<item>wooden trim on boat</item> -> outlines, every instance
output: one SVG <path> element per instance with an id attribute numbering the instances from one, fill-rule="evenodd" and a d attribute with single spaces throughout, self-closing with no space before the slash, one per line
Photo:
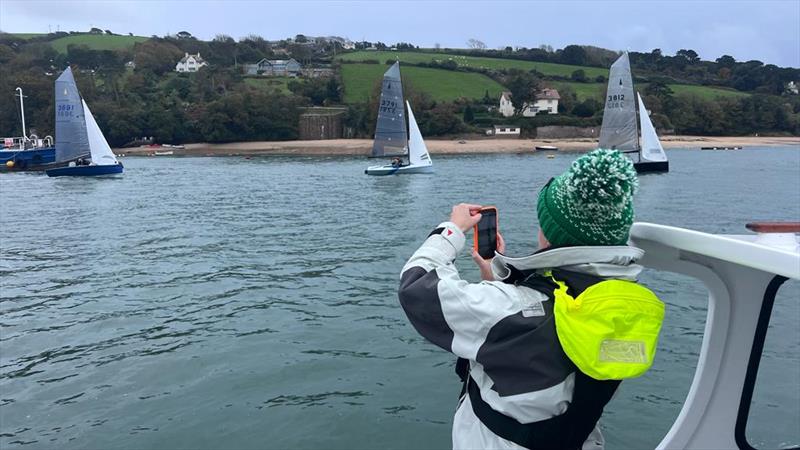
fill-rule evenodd
<path id="1" fill-rule="evenodd" d="M 746 224 L 746 228 L 749 230 L 760 233 L 800 233 L 800 222 L 752 222 Z"/>

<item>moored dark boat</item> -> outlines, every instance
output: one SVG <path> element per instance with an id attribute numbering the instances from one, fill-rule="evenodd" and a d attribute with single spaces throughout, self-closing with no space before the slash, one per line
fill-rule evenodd
<path id="1" fill-rule="evenodd" d="M 34 134 L 28 136 L 25 124 L 24 97 L 21 87 L 16 87 L 20 101 L 20 111 L 22 127 L 22 136 L 0 138 L 2 145 L 0 149 L 0 172 L 15 171 L 31 171 L 44 170 L 45 166 L 55 161 L 55 148 L 52 144 L 52 137 L 48 136 L 41 140 Z"/>

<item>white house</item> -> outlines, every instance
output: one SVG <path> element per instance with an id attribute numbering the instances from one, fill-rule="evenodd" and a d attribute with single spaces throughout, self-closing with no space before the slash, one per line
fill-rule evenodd
<path id="1" fill-rule="evenodd" d="M 505 117 L 510 117 L 514 115 L 514 108 L 511 99 L 511 93 L 508 91 L 503 91 L 501 94 L 500 103 L 498 111 Z"/>
<path id="2" fill-rule="evenodd" d="M 536 94 L 534 103 L 531 105 L 526 103 L 524 109 L 523 107 L 522 115 L 526 117 L 531 117 L 535 116 L 539 113 L 545 111 L 549 114 L 558 114 L 558 102 L 560 99 L 560 95 L 556 89 L 546 88 Z"/>
<path id="3" fill-rule="evenodd" d="M 523 117 L 535 117 L 538 113 L 546 111 L 549 114 L 558 114 L 558 102 L 560 97 L 556 89 L 546 88 L 536 94 L 534 103 L 524 103 L 521 113 Z M 511 100 L 511 93 L 505 90 L 501 95 L 498 111 L 505 117 L 510 117 L 514 115 L 515 110 Z"/>
<path id="4" fill-rule="evenodd" d="M 798 89 L 798 85 L 793 81 L 789 81 L 787 84 L 786 88 L 786 92 L 790 94 L 798 95 L 800 91 L 800 89 Z"/>
<path id="5" fill-rule="evenodd" d="M 503 125 L 494 125 L 491 131 L 493 135 L 498 136 L 520 136 L 520 128 L 515 126 Z"/>
<path id="6" fill-rule="evenodd" d="M 201 57 L 199 52 L 195 55 L 191 55 L 185 52 L 185 56 L 176 64 L 175 72 L 197 72 L 202 66 L 207 66 L 207 62 Z"/>
<path id="7" fill-rule="evenodd" d="M 301 74 L 302 67 L 295 59 L 291 58 L 287 60 L 269 60 L 265 58 L 254 64 L 248 64 L 244 65 L 244 72 L 249 75 L 280 76 L 297 76 Z"/>

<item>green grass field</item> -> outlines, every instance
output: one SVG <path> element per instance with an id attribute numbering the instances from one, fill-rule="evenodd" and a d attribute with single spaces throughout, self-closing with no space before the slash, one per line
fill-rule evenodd
<path id="1" fill-rule="evenodd" d="M 749 94 L 733 90 L 723 88 L 693 85 L 675 84 L 668 84 L 669 88 L 673 91 L 674 95 L 689 94 L 698 96 L 707 99 L 712 99 L 718 97 L 735 97 L 735 98 L 748 96 Z M 579 102 L 591 97 L 602 100 L 606 87 L 606 83 L 585 83 L 558 81 L 546 81 L 545 85 L 551 85 L 560 91 L 567 87 L 571 88 L 577 95 Z M 640 83 L 635 85 L 635 90 L 642 92 L 647 87 L 647 83 Z"/>
<path id="2" fill-rule="evenodd" d="M 449 60 L 455 61 L 459 66 L 490 69 L 502 69 L 515 68 L 525 70 L 535 69 L 545 75 L 569 77 L 575 70 L 584 70 L 587 76 L 593 78 L 599 75 L 608 76 L 608 69 L 548 63 L 495 58 L 464 56 L 441 53 L 409 52 L 395 51 L 358 51 L 339 55 L 337 59 L 351 61 L 378 60 L 382 63 L 388 60 L 413 63 L 428 62 L 436 60 L 443 62 Z"/>
<path id="3" fill-rule="evenodd" d="M 138 36 L 104 35 L 82 34 L 77 35 L 71 35 L 56 39 L 50 42 L 51 46 L 60 53 L 66 53 L 68 45 L 72 44 L 77 45 L 85 45 L 94 50 L 114 50 L 133 47 L 135 43 L 148 40 L 150 38 Z"/>
<path id="4" fill-rule="evenodd" d="M 12 34 L 12 35 L 22 39 L 29 39 L 40 36 L 44 35 L 44 33 L 9 33 Z"/>
<path id="5" fill-rule="evenodd" d="M 669 87 L 673 90 L 674 95 L 685 94 L 690 94 L 698 96 L 705 99 L 711 99 L 719 97 L 727 97 L 740 98 L 749 96 L 750 94 L 743 92 L 723 88 L 693 85 L 670 84 Z"/>
<path id="6" fill-rule="evenodd" d="M 458 72 L 436 69 L 413 67 L 409 66 L 401 68 L 405 85 L 409 85 L 415 90 L 425 92 L 437 101 L 451 101 L 461 97 L 481 99 L 487 90 L 492 98 L 499 98 L 500 92 L 505 89 L 497 82 L 481 74 L 475 73 Z M 342 64 L 342 77 L 344 85 L 344 99 L 346 103 L 363 102 L 368 101 L 369 96 L 382 77 L 388 66 L 383 64 Z"/>
<path id="7" fill-rule="evenodd" d="M 269 77 L 253 78 L 249 77 L 244 79 L 245 84 L 252 87 L 265 91 L 275 90 L 283 94 L 290 94 L 288 87 L 288 83 L 294 78 L 286 77 Z"/>

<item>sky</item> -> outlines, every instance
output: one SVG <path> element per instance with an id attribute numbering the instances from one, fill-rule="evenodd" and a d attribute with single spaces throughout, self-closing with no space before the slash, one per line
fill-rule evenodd
<path id="1" fill-rule="evenodd" d="M 249 34 L 257 34 L 271 41 L 301 34 L 312 36 L 333 35 L 389 44 L 406 41 L 422 47 L 466 48 L 468 39 L 479 39 L 490 48 L 551 46 L 556 49 L 572 44 L 592 45 L 613 50 L 649 51 L 657 47 L 670 56 L 680 49 L 693 49 L 705 60 L 713 60 L 727 53 L 738 61 L 759 60 L 768 64 L 800 68 L 800 0 L 726 1 L 683 0 L 661 1 L 409 1 L 387 1 L 141 0 L 137 1 L 123 0 L 0 0 L 0 30 L 8 32 L 88 31 L 92 27 L 144 36 L 174 34 L 185 29 L 200 39 L 209 40 L 218 34 L 226 34 L 238 39 Z"/>

